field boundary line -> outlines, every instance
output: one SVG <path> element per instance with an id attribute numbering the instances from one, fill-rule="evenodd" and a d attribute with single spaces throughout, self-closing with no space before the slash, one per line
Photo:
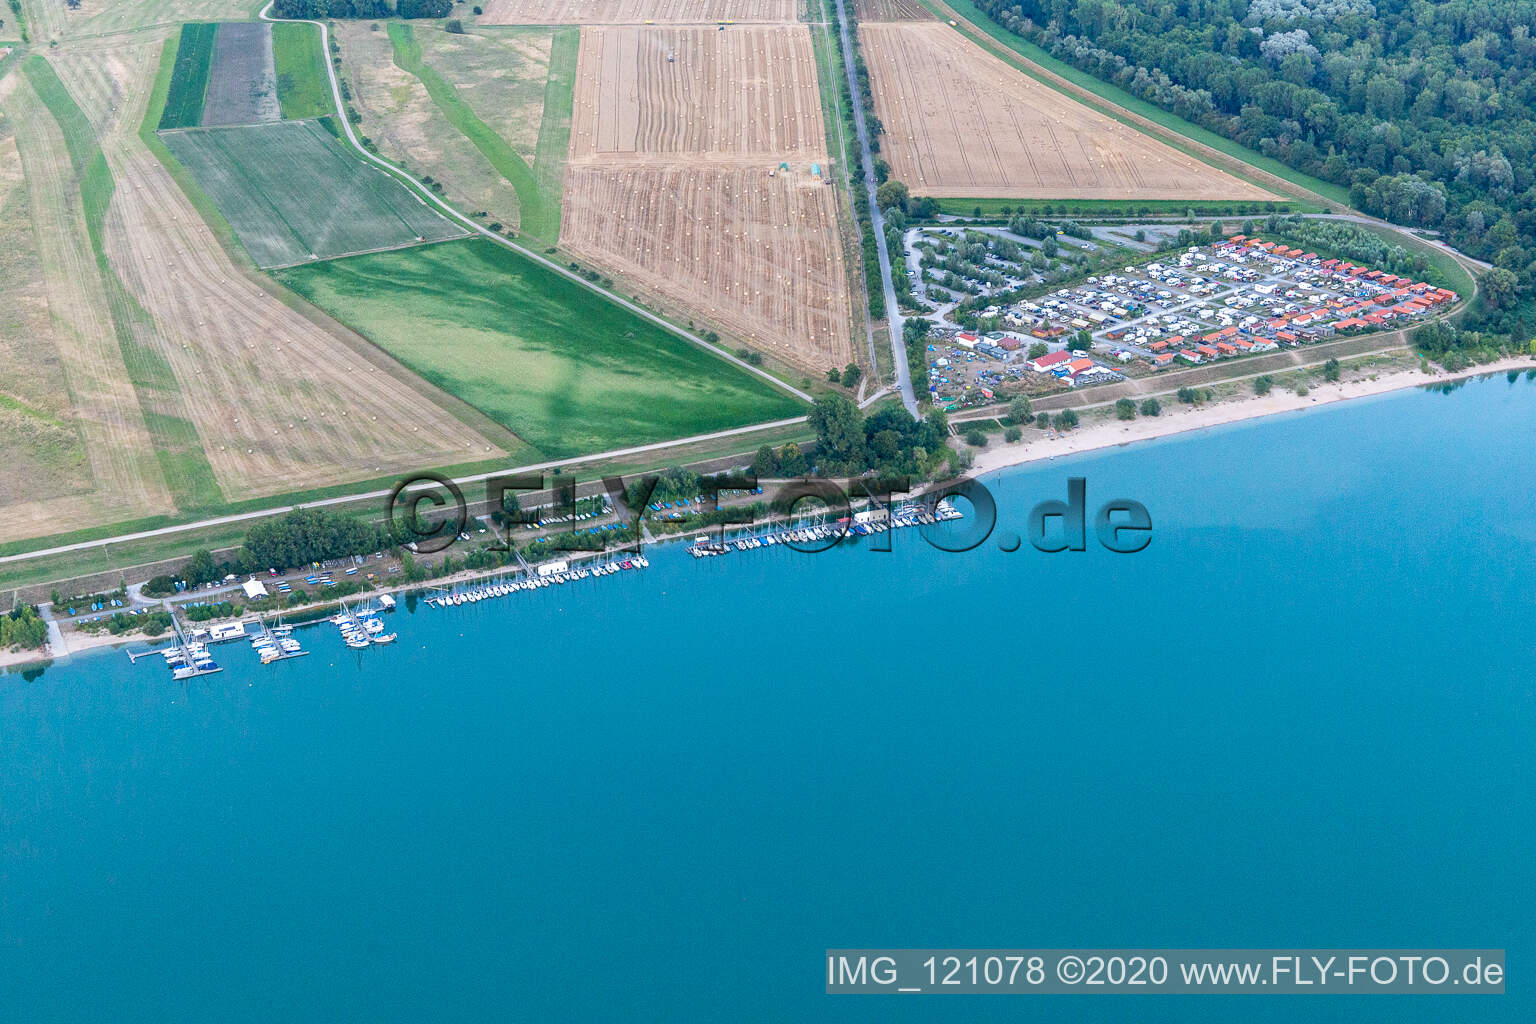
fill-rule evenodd
<path id="1" fill-rule="evenodd" d="M 334 63 L 327 63 L 327 70 L 339 121 L 349 143 L 364 159 L 403 180 L 458 224 L 570 280 L 641 318 L 662 328 L 808 404 L 815 402 L 811 395 L 638 305 L 591 282 L 565 267 L 492 231 L 461 213 L 428 189 L 418 180 L 388 161 L 371 153 L 360 144 L 345 111 Z M 320 26 L 322 52 L 329 52 L 329 26 L 321 22 L 304 19 L 282 19 L 271 16 L 271 1 L 259 13 L 263 20 L 278 22 L 291 20 Z"/>

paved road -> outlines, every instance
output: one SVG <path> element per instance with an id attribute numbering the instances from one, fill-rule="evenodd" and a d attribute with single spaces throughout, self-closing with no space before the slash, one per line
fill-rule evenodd
<path id="1" fill-rule="evenodd" d="M 326 507 L 388 498 L 393 490 L 376 490 L 291 505 L 287 505 L 111 537 L 107 539 L 82 542 L 0 557 L 0 564 L 16 562 L 208 528 L 266 518 L 296 509 Z M 661 442 L 526 466 L 505 468 L 453 479 L 460 485 L 482 482 L 496 476 L 530 472 L 538 472 L 597 461 L 624 457 L 806 422 L 808 417 L 802 416 L 762 424 L 730 429 L 683 439 Z M 410 475 L 401 473 L 403 480 Z"/>
<path id="2" fill-rule="evenodd" d="M 854 52 L 843 0 L 835 0 L 845 69 L 849 85 L 856 131 L 863 157 L 864 175 L 884 294 L 898 391 L 907 410 L 915 418 L 922 418 L 914 393 L 903 334 L 903 323 L 892 278 L 890 259 L 886 250 L 884 220 L 876 200 L 876 183 L 873 170 L 874 166 L 867 125 L 854 72 Z"/>
<path id="3" fill-rule="evenodd" d="M 272 16 L 270 1 L 259 16 L 266 21 L 293 21 L 317 25 L 321 31 L 321 42 L 339 122 L 349 142 L 363 158 L 415 187 L 419 198 L 427 200 L 452 221 L 519 254 L 609 300 L 638 316 L 704 349 L 807 403 L 813 402 L 812 396 L 748 362 L 628 300 L 589 281 L 580 275 L 538 253 L 523 247 L 461 214 L 415 178 L 395 165 L 375 155 L 362 146 L 346 116 L 334 63 L 330 58 L 328 24 L 306 19 L 280 19 Z"/>

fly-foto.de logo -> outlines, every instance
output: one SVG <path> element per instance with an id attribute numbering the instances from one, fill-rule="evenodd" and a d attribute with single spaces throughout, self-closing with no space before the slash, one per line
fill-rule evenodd
<path id="1" fill-rule="evenodd" d="M 576 478 L 531 473 L 496 476 L 484 480 L 484 498 L 476 502 L 476 515 L 494 535 L 487 550 L 511 552 L 516 531 L 534 532 L 544 551 L 641 551 L 647 536 L 682 528 L 693 534 L 708 529 L 724 545 L 728 532 L 740 533 L 814 520 L 818 527 L 810 537 L 793 530 L 777 537 L 784 546 L 811 554 L 829 549 L 852 534 L 872 533 L 871 551 L 892 551 L 889 534 L 898 526 L 909 526 L 933 548 L 955 553 L 974 550 L 995 536 L 1001 551 L 1016 551 L 1026 542 L 1038 552 L 1053 554 L 1088 550 L 1090 536 L 1106 551 L 1122 554 L 1140 553 L 1152 542 L 1152 519 L 1145 505 L 1129 498 L 1111 498 L 1090 509 L 1086 477 L 1068 478 L 1065 497 L 1041 500 L 1027 511 L 1023 535 L 998 529 L 998 504 L 988 487 L 975 478 L 951 481 L 912 491 L 909 477 L 759 481 L 752 473 L 737 472 L 697 477 L 681 495 L 675 483 L 657 474 L 605 478 L 583 498 Z M 464 538 L 471 521 L 471 505 L 459 483 L 439 474 L 425 473 L 401 482 L 390 492 L 384 514 L 395 542 L 424 555 L 443 551 Z"/>

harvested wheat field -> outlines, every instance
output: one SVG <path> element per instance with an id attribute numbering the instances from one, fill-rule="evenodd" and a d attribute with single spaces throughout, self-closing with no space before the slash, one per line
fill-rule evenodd
<path id="1" fill-rule="evenodd" d="M 797 17 L 797 0 L 489 0 L 476 22 L 481 25 L 628 24 L 700 24 L 724 21 L 743 23 L 794 23 Z"/>
<path id="2" fill-rule="evenodd" d="M 818 159 L 825 151 L 825 134 L 817 88 L 817 74 L 808 30 L 798 25 L 718 31 L 707 28 L 611 27 L 582 30 L 571 138 L 572 160 L 595 155 L 636 154 L 698 155 L 710 159 L 748 155 L 776 155 L 781 159 Z"/>
<path id="3" fill-rule="evenodd" d="M 562 243 L 571 251 L 678 305 L 689 309 L 767 353 L 813 372 L 850 361 L 848 283 L 837 238 L 835 192 L 806 172 L 769 178 L 761 168 L 673 165 L 611 168 L 588 165 L 572 168 L 568 175 Z"/>
<path id="4" fill-rule="evenodd" d="M 934 21 L 935 15 L 918 0 L 854 0 L 854 11 L 859 22 Z"/>
<path id="5" fill-rule="evenodd" d="M 952 28 L 937 22 L 866 23 L 859 28 L 870 73 L 877 112 L 885 130 L 881 149 L 896 176 L 916 194 L 943 197 L 1107 199 L 1272 199 L 1272 194 L 1173 149 L 1076 102 L 982 50 Z"/>
<path id="6" fill-rule="evenodd" d="M 158 44 L 125 47 L 117 42 L 121 60 L 105 62 L 87 48 L 71 48 L 54 59 L 60 75 L 88 113 L 116 94 L 124 97 L 119 117 L 102 120 L 103 147 L 116 185 L 104 226 L 104 247 L 111 267 L 148 319 L 137 339 L 163 379 L 148 391 L 156 423 L 189 422 L 224 500 L 237 500 L 374 478 L 413 467 L 467 462 L 497 456 L 516 442 L 502 430 L 489 435 L 453 414 L 458 406 L 349 332 L 315 312 L 281 302 L 260 279 L 236 265 L 170 175 L 132 130 L 143 117 L 149 86 L 158 64 Z"/>
<path id="7" fill-rule="evenodd" d="M 850 298 L 837 220 L 836 192 L 812 167 L 829 174 L 815 66 L 807 27 L 785 26 L 742 28 L 595 27 L 582 29 L 561 238 L 564 247 L 664 302 L 800 369 L 816 373 L 852 360 Z"/>
<path id="8" fill-rule="evenodd" d="M 62 131 L 24 75 L 13 74 L 0 81 L 0 106 L 11 129 L 25 184 L 7 200 L 7 221 L 18 217 L 31 233 L 7 232 L 18 247 L 6 260 L 20 290 L 10 314 L 25 318 L 15 325 L 27 332 L 9 338 L 4 391 L 11 398 L 6 463 L 0 467 L 0 542 L 168 512 L 173 508 L 156 461 L 153 442 L 115 334 L 107 290 L 92 253 L 74 168 Z M 20 420 L 14 414 L 25 409 L 32 413 Z"/>

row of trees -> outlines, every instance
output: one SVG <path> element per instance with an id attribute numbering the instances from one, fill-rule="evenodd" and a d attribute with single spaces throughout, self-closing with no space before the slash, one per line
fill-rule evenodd
<path id="1" fill-rule="evenodd" d="M 433 19 L 446 17 L 452 12 L 453 0 L 276 0 L 273 11 L 278 18 L 315 20 L 336 19 L 377 19 L 395 17 L 410 19 Z"/>
<path id="2" fill-rule="evenodd" d="M 1352 205 L 1399 223 L 1442 231 L 1452 244 L 1503 269 L 1486 304 L 1487 327 L 1526 339 L 1536 326 L 1536 0 L 1373 0 L 1200 0 L 1179 4 L 1150 0 L 978 0 L 978 5 L 1003 26 L 1032 39 L 1071 64 L 1314 177 L 1348 188 Z"/>

